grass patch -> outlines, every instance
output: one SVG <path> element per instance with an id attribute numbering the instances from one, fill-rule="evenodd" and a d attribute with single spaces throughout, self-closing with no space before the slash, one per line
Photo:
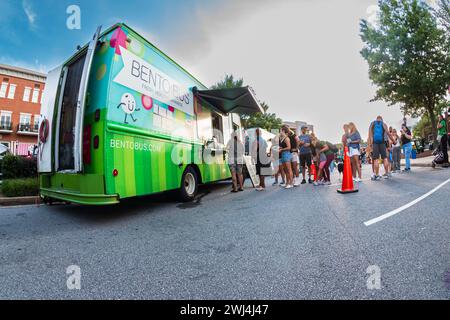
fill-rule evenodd
<path id="1" fill-rule="evenodd" d="M 24 179 L 16 179 L 4 180 L 1 186 L 1 191 L 4 196 L 9 197 L 35 196 L 39 195 L 39 180 L 36 178 L 26 178 Z"/>

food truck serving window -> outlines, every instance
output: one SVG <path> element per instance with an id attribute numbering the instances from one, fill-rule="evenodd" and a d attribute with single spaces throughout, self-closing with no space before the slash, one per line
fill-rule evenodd
<path id="1" fill-rule="evenodd" d="M 213 134 L 219 143 L 224 143 L 223 134 L 223 125 L 222 118 L 218 113 L 214 112 L 212 112 L 212 122 Z"/>

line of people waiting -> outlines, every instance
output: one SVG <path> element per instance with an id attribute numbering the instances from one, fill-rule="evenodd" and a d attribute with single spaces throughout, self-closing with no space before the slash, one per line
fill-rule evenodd
<path id="1" fill-rule="evenodd" d="M 301 134 L 297 136 L 288 126 L 284 125 L 280 130 L 280 134 L 270 141 L 273 144 L 268 155 L 260 150 L 267 150 L 267 143 L 262 137 L 258 128 L 256 131 L 256 138 L 252 145 L 251 151 L 251 155 L 256 167 L 256 173 L 259 177 L 260 183 L 255 190 L 262 191 L 266 189 L 265 180 L 266 176 L 274 176 L 275 180 L 273 184 L 288 189 L 304 184 L 309 183 L 316 185 L 331 185 L 331 173 L 330 168 L 335 159 L 338 149 L 335 145 L 327 141 L 320 141 L 313 133 L 309 134 L 307 125 L 301 128 Z M 317 168 L 317 172 L 315 182 L 312 178 L 312 167 Z M 308 174 L 308 180 L 306 180 L 306 174 Z M 299 177 L 301 172 L 302 178 Z"/>
<path id="2" fill-rule="evenodd" d="M 250 153 L 256 169 L 256 173 L 259 177 L 260 183 L 255 190 L 262 191 L 266 189 L 265 176 L 274 176 L 275 180 L 273 184 L 289 189 L 308 183 L 316 185 L 331 185 L 331 175 L 333 168 L 337 166 L 339 173 L 343 173 L 343 149 L 348 146 L 348 155 L 350 159 L 353 178 L 355 182 L 362 182 L 362 163 L 367 158 L 368 162 L 372 164 L 372 171 L 371 180 L 376 181 L 391 178 L 393 173 L 400 172 L 401 166 L 402 149 L 405 160 L 405 167 L 402 171 L 408 173 L 411 169 L 412 135 L 410 130 L 404 123 L 401 128 L 400 136 L 395 128 L 387 126 L 380 115 L 369 125 L 369 133 L 366 147 L 362 147 L 362 138 L 355 124 L 351 122 L 343 126 L 344 133 L 341 138 L 342 149 L 327 141 L 322 141 L 317 138 L 314 133 L 308 133 L 308 126 L 301 127 L 301 134 L 297 136 L 295 132 L 285 125 L 281 128 L 279 135 L 269 141 L 272 145 L 269 153 L 266 152 L 268 148 L 268 142 L 263 138 L 259 129 L 256 130 L 256 139 L 252 144 Z M 243 170 L 245 147 L 235 132 L 227 147 L 229 154 L 229 164 L 233 179 L 233 192 L 243 191 Z M 441 115 L 438 122 L 440 149 L 444 150 L 446 155 L 448 139 L 446 122 Z M 317 168 L 316 179 L 312 179 L 313 170 Z M 380 175 L 380 163 L 384 168 L 384 174 Z M 448 155 L 444 161 L 444 167 L 448 162 Z"/>

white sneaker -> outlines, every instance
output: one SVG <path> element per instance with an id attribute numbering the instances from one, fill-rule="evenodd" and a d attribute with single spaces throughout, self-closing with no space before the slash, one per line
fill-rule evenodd
<path id="1" fill-rule="evenodd" d="M 280 187 L 284 187 L 287 185 L 284 183 L 280 183 L 279 185 Z"/>
<path id="2" fill-rule="evenodd" d="M 331 181 L 327 181 L 322 184 L 326 185 L 331 185 L 332 184 Z"/>
<path id="3" fill-rule="evenodd" d="M 291 185 L 287 185 L 286 184 L 285 189 L 289 189 L 294 187 Z"/>
<path id="4" fill-rule="evenodd" d="M 294 187 L 298 187 L 300 184 L 300 179 L 294 179 L 293 187 L 294 185 Z"/>

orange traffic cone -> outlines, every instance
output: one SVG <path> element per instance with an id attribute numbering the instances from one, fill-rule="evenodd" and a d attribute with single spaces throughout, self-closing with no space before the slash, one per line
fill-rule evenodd
<path id="1" fill-rule="evenodd" d="M 312 165 L 311 163 L 311 173 L 313 176 L 313 180 L 316 181 L 317 181 L 317 173 L 314 162 Z"/>
<path id="2" fill-rule="evenodd" d="M 348 155 L 348 147 L 346 146 L 344 150 L 344 163 L 343 176 L 342 185 L 341 189 L 336 190 L 339 193 L 348 193 L 359 192 L 357 191 L 359 190 L 354 188 L 352 173 L 350 159 Z"/>

